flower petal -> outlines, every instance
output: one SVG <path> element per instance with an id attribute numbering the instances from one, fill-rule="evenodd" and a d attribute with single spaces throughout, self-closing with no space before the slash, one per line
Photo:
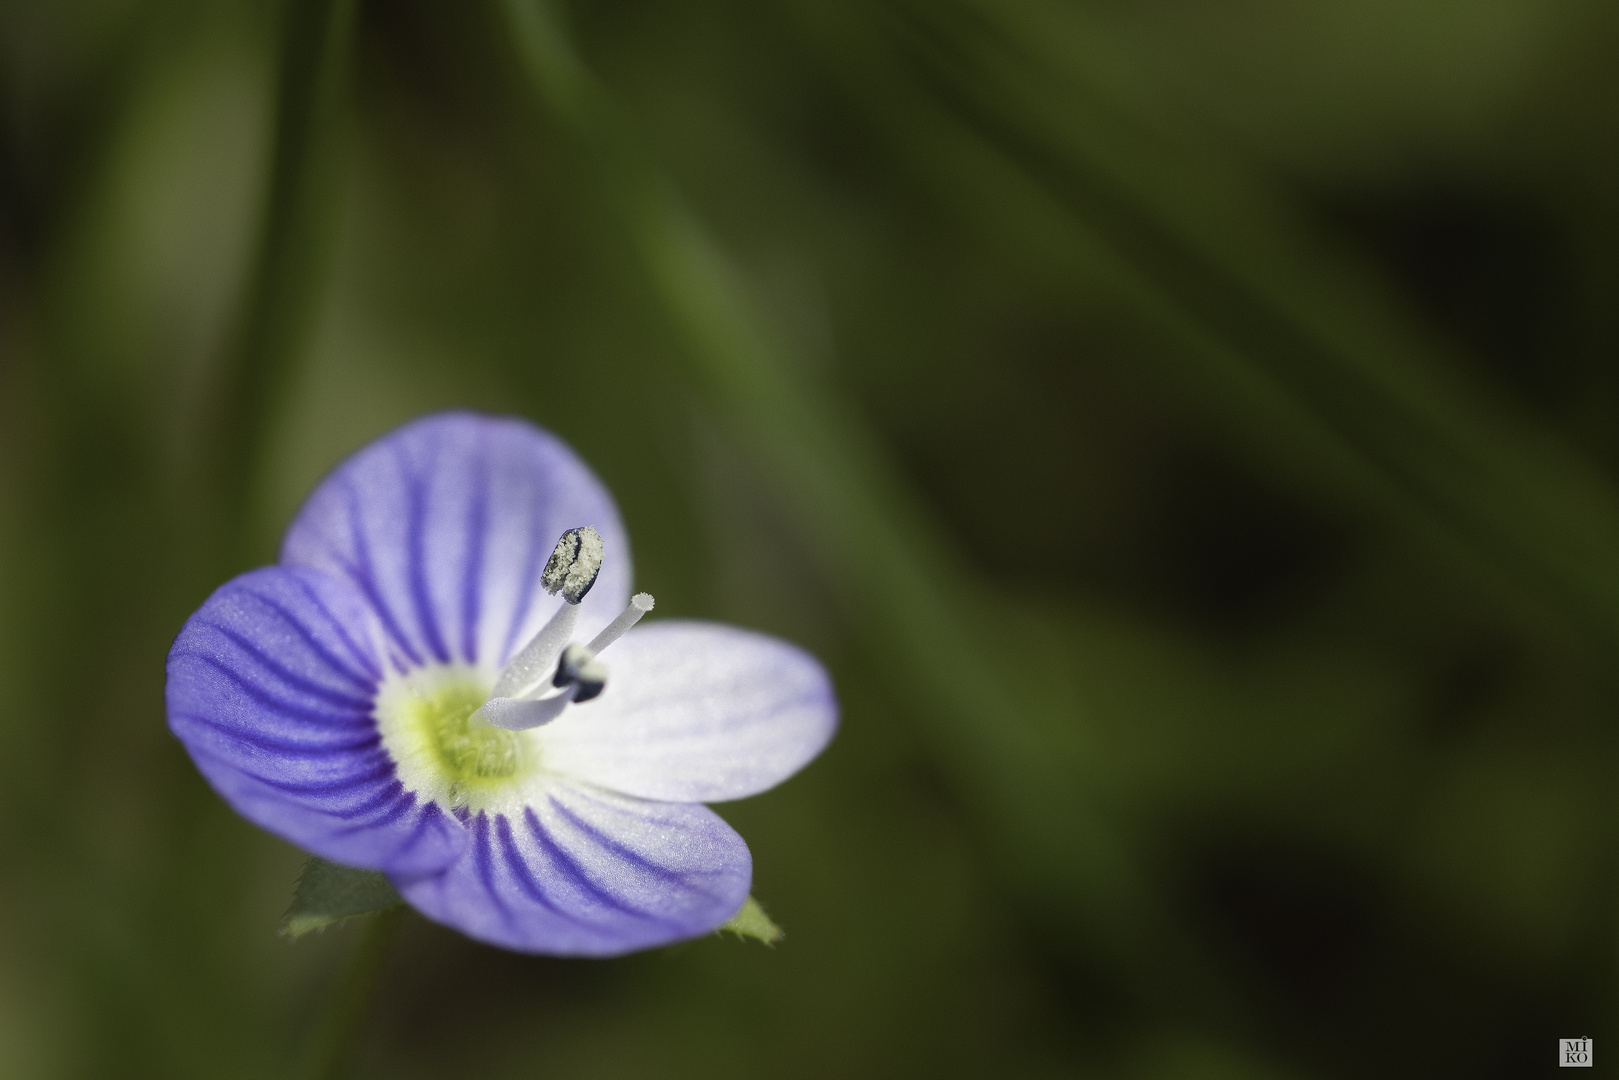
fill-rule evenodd
<path id="1" fill-rule="evenodd" d="M 349 580 L 368 599 L 385 631 L 387 658 L 396 669 L 459 661 L 497 670 L 537 632 L 562 601 L 543 592 L 539 575 L 560 535 L 567 529 L 591 524 L 603 537 L 607 555 L 598 580 L 580 607 L 580 631 L 589 635 L 616 617 L 627 602 L 632 570 L 627 537 L 610 494 L 573 451 L 554 436 L 520 419 L 446 412 L 416 420 L 366 446 L 342 464 L 315 489 L 290 527 L 283 542 L 281 563 L 318 568 Z"/>
<path id="2" fill-rule="evenodd" d="M 812 760 L 834 735 L 838 708 L 827 676 L 818 661 L 799 648 L 767 636 L 719 624 L 672 619 L 635 628 L 602 655 L 610 674 L 603 694 L 591 702 L 576 706 L 534 735 L 547 769 L 641 798 L 701 802 L 741 798 L 772 788 Z"/>
<path id="3" fill-rule="evenodd" d="M 413 881 L 394 879 L 404 898 L 425 915 L 486 943 L 521 951 L 559 955 L 609 956 L 668 943 L 715 930 L 738 910 L 749 893 L 752 860 L 744 841 L 712 811 L 700 805 L 646 802 L 553 778 L 534 792 L 528 805 L 506 813 L 480 812 L 467 823 L 472 843 L 463 858 L 442 873 Z"/>
<path id="4" fill-rule="evenodd" d="M 464 827 L 433 804 L 422 804 L 404 789 L 382 744 L 372 709 L 382 665 L 373 641 L 376 634 L 365 600 L 344 580 L 303 568 L 268 567 L 250 572 L 224 585 L 188 620 L 168 654 L 166 696 L 169 724 L 210 784 L 244 817 L 316 854 L 343 864 L 410 875 L 434 872 L 455 859 L 467 844 Z"/>

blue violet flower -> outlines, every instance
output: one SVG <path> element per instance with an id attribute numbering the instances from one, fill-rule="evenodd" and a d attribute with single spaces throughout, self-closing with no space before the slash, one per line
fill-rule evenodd
<path id="1" fill-rule="evenodd" d="M 711 932 L 737 913 L 749 894 L 752 858 L 742 838 L 703 803 L 747 797 L 775 786 L 815 757 L 835 733 L 838 709 L 827 675 L 811 655 L 779 640 L 728 626 L 682 619 L 636 624 L 654 606 L 651 595 L 630 593 L 632 570 L 626 533 L 610 494 L 572 450 L 548 433 L 520 420 L 451 412 L 418 419 L 362 449 L 316 487 L 284 537 L 279 564 L 245 573 L 217 590 L 183 627 L 167 659 L 168 724 L 213 788 L 248 820 L 329 861 L 383 872 L 418 912 L 484 942 L 527 952 L 605 957 Z"/>

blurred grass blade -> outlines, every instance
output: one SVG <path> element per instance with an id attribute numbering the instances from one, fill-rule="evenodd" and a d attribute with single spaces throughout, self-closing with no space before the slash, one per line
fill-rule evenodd
<path id="1" fill-rule="evenodd" d="M 1244 416 L 1229 425 L 1271 452 L 1286 455 L 1288 442 L 1313 442 L 1313 455 L 1419 529 L 1492 565 L 1569 611 L 1612 646 L 1619 645 L 1619 499 L 1611 482 L 1561 438 L 1508 407 L 1463 375 L 1452 356 L 1417 332 L 1373 280 L 1282 210 L 1288 200 L 1178 130 L 1115 74 L 1120 46 L 1074 6 L 1023 0 L 1017 3 L 899 4 L 886 32 L 965 122 L 1042 184 L 1100 246 L 1113 289 L 1181 346 L 1170 353 L 1222 389 L 1208 400 Z"/>
<path id="2" fill-rule="evenodd" d="M 348 88 L 357 0 L 288 0 L 284 10 L 273 155 L 258 248 L 232 354 L 224 371 L 212 430 L 211 490 L 221 511 L 226 559 L 238 559 L 261 446 L 273 412 L 280 405 L 326 279 L 340 197 L 347 142 Z"/>
<path id="3" fill-rule="evenodd" d="M 1176 951 L 1176 933 L 1124 846 L 1042 742 L 1037 729 L 981 649 L 983 612 L 970 579 L 953 562 L 874 438 L 860 422 L 803 373 L 757 317 L 726 258 L 700 225 L 608 95 L 579 64 L 549 6 L 529 0 L 505 0 L 526 73 L 546 104 L 569 123 L 590 151 L 707 398 L 763 463 L 845 606 L 851 624 L 877 658 L 925 702 L 934 749 L 955 785 L 993 824 L 993 843 L 1030 898 L 1062 926 L 1136 974 L 1146 974 L 1140 959 Z"/>

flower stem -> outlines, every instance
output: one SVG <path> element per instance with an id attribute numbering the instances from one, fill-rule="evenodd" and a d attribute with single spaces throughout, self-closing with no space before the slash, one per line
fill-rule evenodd
<path id="1" fill-rule="evenodd" d="M 366 921 L 361 937 L 354 945 L 333 986 L 313 1044 L 305 1075 L 310 1080 L 333 1080 L 342 1075 L 351 1051 L 353 1040 L 361 1025 L 392 934 L 403 907 L 396 906 L 365 917 Z"/>

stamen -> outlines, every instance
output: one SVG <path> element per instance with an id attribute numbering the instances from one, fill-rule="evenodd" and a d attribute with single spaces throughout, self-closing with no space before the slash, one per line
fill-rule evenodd
<path id="1" fill-rule="evenodd" d="M 604 548 L 601 536 L 593 527 L 585 526 L 568 530 L 560 538 L 541 575 L 541 583 L 548 593 L 555 594 L 560 591 L 565 601 L 571 605 L 579 604 L 595 583 L 603 560 Z"/>
<path id="2" fill-rule="evenodd" d="M 586 525 L 563 533 L 541 575 L 541 583 L 551 594 L 561 593 L 565 602 L 538 633 L 502 670 L 488 699 L 468 719 L 473 728 L 484 724 L 508 730 L 523 730 L 551 722 L 570 704 L 590 701 L 604 692 L 608 671 L 596 654 L 618 639 L 655 606 L 650 593 L 636 593 L 625 610 L 588 645 L 567 642 L 578 622 L 578 605 L 596 581 L 603 560 L 603 544 L 598 531 Z M 554 665 L 555 672 L 550 684 L 562 691 L 544 698 L 537 696 Z"/>
<path id="3" fill-rule="evenodd" d="M 582 703 L 596 697 L 603 691 L 608 674 L 606 666 L 599 661 L 591 648 L 577 643 L 571 643 L 563 650 L 553 682 L 556 687 L 573 686 L 572 700 L 576 703 Z"/>
<path id="4" fill-rule="evenodd" d="M 654 607 L 654 599 L 651 594 L 642 592 L 634 595 L 626 609 L 590 642 L 588 648 L 594 653 L 598 654 L 620 637 Z"/>
<path id="5" fill-rule="evenodd" d="M 490 697 L 517 697 L 530 690 L 550 673 L 558 655 L 574 631 L 578 618 L 578 606 L 565 603 L 513 660 L 501 671 Z"/>

